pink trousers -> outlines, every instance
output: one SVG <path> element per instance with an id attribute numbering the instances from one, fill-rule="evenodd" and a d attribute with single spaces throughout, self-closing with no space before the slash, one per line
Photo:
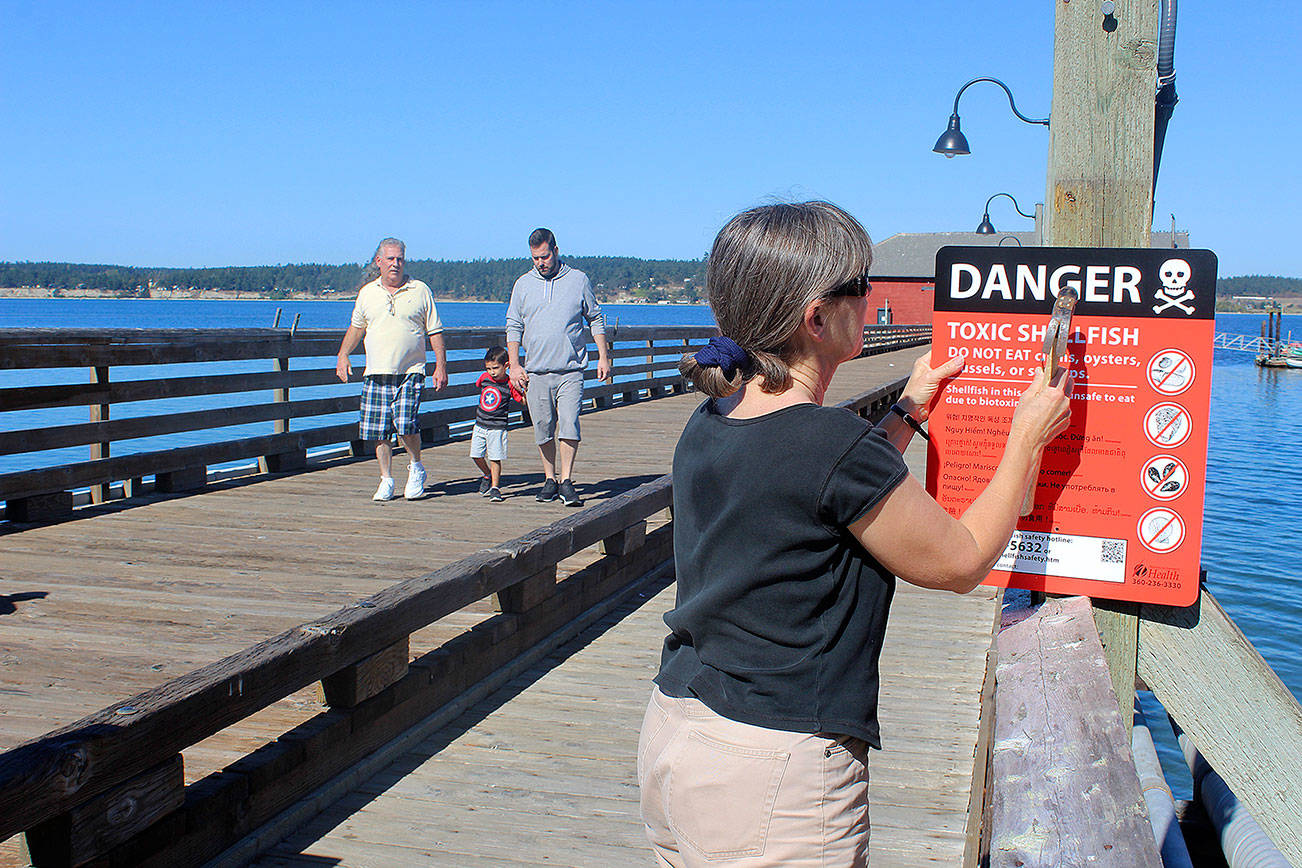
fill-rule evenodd
<path id="1" fill-rule="evenodd" d="M 670 698 L 655 688 L 641 730 L 638 759 L 642 819 L 660 866 L 725 866 L 729 868 L 867 866 L 869 837 L 867 744 L 856 738 L 767 729 L 723 718 L 697 700 Z"/>

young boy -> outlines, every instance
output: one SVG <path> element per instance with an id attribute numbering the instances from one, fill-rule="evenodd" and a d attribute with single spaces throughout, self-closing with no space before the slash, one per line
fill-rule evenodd
<path id="1" fill-rule="evenodd" d="M 495 503 L 504 500 L 499 490 L 502 461 L 507 457 L 507 424 L 512 400 L 522 404 L 524 397 L 510 383 L 507 365 L 509 356 L 506 348 L 494 345 L 485 354 L 485 373 L 477 380 L 480 396 L 472 437 L 470 455 L 483 474 L 478 491 Z"/>

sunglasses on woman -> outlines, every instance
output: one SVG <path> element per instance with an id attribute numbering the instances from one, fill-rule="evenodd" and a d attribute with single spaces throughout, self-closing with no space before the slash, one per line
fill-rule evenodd
<path id="1" fill-rule="evenodd" d="M 828 291 L 825 295 L 829 296 L 865 297 L 871 290 L 871 285 L 866 272 L 865 272 Z"/>

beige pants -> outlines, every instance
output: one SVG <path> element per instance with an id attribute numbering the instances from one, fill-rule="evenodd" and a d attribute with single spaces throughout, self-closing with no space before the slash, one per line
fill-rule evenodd
<path id="1" fill-rule="evenodd" d="M 861 739 L 767 729 L 722 718 L 696 699 L 674 699 L 654 689 L 640 735 L 638 762 L 642 817 L 659 865 L 675 866 L 725 865 L 729 868 L 759 868 L 763 866 L 867 866 L 869 835 L 867 746 Z"/>

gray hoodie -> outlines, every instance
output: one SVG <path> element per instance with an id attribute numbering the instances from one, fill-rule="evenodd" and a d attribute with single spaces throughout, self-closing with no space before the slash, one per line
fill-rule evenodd
<path id="1" fill-rule="evenodd" d="M 584 332 L 585 320 L 593 335 L 605 334 L 604 318 L 586 274 L 563 264 L 553 278 L 545 279 L 534 269 L 518 278 L 513 287 L 506 317 L 506 337 L 508 342 L 520 342 L 525 355 L 524 366 L 529 373 L 552 373 L 584 370 L 587 364 L 587 342 Z"/>

